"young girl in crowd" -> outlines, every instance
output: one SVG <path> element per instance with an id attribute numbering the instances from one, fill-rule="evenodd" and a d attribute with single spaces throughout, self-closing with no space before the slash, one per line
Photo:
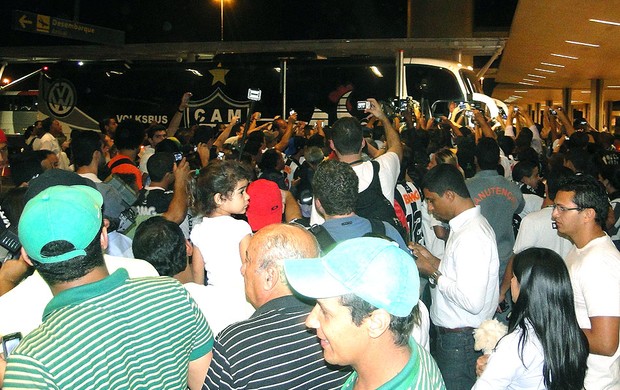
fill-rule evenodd
<path id="1" fill-rule="evenodd" d="M 218 318 L 222 320 L 222 324 L 210 324 L 214 332 L 233 322 L 248 318 L 254 310 L 245 298 L 244 281 L 240 272 L 241 260 L 239 248 L 242 241 L 248 241 L 252 232 L 250 226 L 247 222 L 233 218 L 233 214 L 244 214 L 248 206 L 250 198 L 246 191 L 251 175 L 250 171 L 240 162 L 228 160 L 219 161 L 212 161 L 200 174 L 196 182 L 195 206 L 203 216 L 202 222 L 194 227 L 190 236 L 193 246 L 192 271 L 196 283 L 205 285 L 205 269 L 207 274 L 206 284 L 211 290 L 215 307 L 212 309 L 219 313 Z"/>
<path id="2" fill-rule="evenodd" d="M 579 390 L 583 388 L 588 354 L 587 339 L 579 327 L 574 310 L 573 293 L 567 268 L 559 255 L 549 249 L 529 248 L 515 256 L 511 288 L 512 298 L 515 303 L 509 325 L 509 333 L 499 341 L 495 350 L 489 357 L 485 367 L 486 356 L 479 358 L 477 372 L 483 371 L 472 390 L 489 389 L 526 389 Z"/>

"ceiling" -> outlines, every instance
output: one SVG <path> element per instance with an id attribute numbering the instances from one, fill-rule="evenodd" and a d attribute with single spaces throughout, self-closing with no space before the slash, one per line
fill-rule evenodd
<path id="1" fill-rule="evenodd" d="M 544 102 L 548 100 L 562 102 L 562 88 L 572 88 L 572 99 L 574 104 L 590 103 L 590 94 L 585 92 L 590 90 L 590 79 L 604 79 L 606 86 L 620 86 L 620 46 L 617 41 L 620 36 L 620 26 L 593 22 L 589 19 L 607 20 L 620 23 L 620 5 L 619 1 L 598 0 L 586 2 L 578 0 L 547 1 L 533 0 L 519 0 L 513 20 L 509 38 L 503 53 L 501 62 L 496 78 L 497 85 L 492 95 L 501 100 L 505 100 L 514 95 L 521 97 L 513 100 L 518 103 Z M 620 100 L 620 88 L 604 88 L 604 100 Z M 600 47 L 591 47 L 567 43 L 566 40 L 596 44 Z M 555 56 L 551 54 L 575 57 L 578 59 Z M 562 67 L 542 64 L 544 63 L 564 66 Z"/>

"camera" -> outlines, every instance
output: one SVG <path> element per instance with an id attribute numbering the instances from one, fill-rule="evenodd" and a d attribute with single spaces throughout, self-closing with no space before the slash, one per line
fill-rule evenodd
<path id="1" fill-rule="evenodd" d="M 22 335 L 19 331 L 15 333 L 9 334 L 2 337 L 2 345 L 4 357 L 5 361 L 19 344 L 21 341 Z"/>
<path id="2" fill-rule="evenodd" d="M 513 107 L 513 112 L 517 113 L 519 110 L 519 108 L 517 107 Z"/>
<path id="3" fill-rule="evenodd" d="M 369 101 L 357 101 L 357 110 L 363 111 L 370 108 L 371 106 Z"/>
<path id="4" fill-rule="evenodd" d="M 183 158 L 183 154 L 179 152 L 178 153 L 174 153 L 174 158 L 176 163 L 180 162 Z"/>
<path id="5" fill-rule="evenodd" d="M 555 116 L 557 115 L 557 111 L 555 109 L 551 109 L 549 110 L 551 115 Z"/>
<path id="6" fill-rule="evenodd" d="M 224 152 L 220 152 L 222 151 L 218 152 L 217 159 L 222 160 L 224 160 L 225 156 Z"/>

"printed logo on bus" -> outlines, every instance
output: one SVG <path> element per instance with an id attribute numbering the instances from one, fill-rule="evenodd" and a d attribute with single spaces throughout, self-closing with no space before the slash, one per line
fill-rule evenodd
<path id="1" fill-rule="evenodd" d="M 75 88 L 71 82 L 65 79 L 54 79 L 49 88 L 46 101 L 50 112 L 55 116 L 61 118 L 67 116 L 72 112 L 76 105 L 76 92 Z"/>

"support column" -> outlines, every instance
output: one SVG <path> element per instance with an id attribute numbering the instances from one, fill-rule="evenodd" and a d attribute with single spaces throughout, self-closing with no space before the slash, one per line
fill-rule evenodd
<path id="1" fill-rule="evenodd" d="M 562 108 L 564 109 L 565 113 L 570 121 L 572 122 L 573 120 L 573 115 L 571 102 L 572 90 L 571 88 L 563 88 L 562 91 Z"/>
<path id="2" fill-rule="evenodd" d="M 543 124 L 542 121 L 543 116 L 541 114 L 541 103 L 539 102 L 537 103 L 535 103 L 535 119 L 534 119 L 536 123 Z"/>
<path id="3" fill-rule="evenodd" d="M 604 79 L 591 79 L 590 108 L 590 115 L 588 118 L 590 126 L 599 131 L 601 130 L 604 122 L 603 119 L 603 95 Z"/>

